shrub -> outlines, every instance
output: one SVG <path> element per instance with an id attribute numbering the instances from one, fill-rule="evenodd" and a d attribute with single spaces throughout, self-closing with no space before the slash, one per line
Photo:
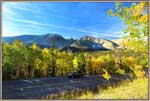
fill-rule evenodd
<path id="1" fill-rule="evenodd" d="M 102 76 L 107 80 L 108 80 L 112 77 L 111 76 L 106 69 L 103 69 L 104 73 Z"/>

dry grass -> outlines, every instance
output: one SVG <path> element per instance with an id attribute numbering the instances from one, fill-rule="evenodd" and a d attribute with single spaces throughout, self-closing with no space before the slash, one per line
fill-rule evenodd
<path id="1" fill-rule="evenodd" d="M 131 82 L 126 82 L 122 83 L 119 87 L 107 87 L 109 88 L 105 90 L 99 89 L 99 94 L 94 95 L 96 94 L 94 94 L 90 91 L 89 91 L 85 94 L 79 97 L 78 99 L 147 99 L 148 97 L 148 78 L 140 78 L 136 79 Z"/>

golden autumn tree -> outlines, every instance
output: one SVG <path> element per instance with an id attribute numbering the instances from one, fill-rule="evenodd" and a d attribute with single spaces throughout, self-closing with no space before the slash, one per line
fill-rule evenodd
<path id="1" fill-rule="evenodd" d="M 59 52 L 58 55 L 56 63 L 56 68 L 57 66 L 56 71 L 56 76 L 65 76 L 69 73 L 73 71 L 73 62 L 72 64 L 73 57 L 71 53 L 61 52 Z"/>
<path id="2" fill-rule="evenodd" d="M 90 67 L 89 65 L 91 73 L 94 74 L 100 71 L 99 70 L 99 69 L 101 65 L 101 61 L 99 61 L 99 58 L 92 57 L 90 61 Z"/>
<path id="3" fill-rule="evenodd" d="M 78 61 L 77 57 L 74 57 L 73 62 L 73 66 L 74 70 L 78 70 Z"/>
<path id="4" fill-rule="evenodd" d="M 127 27 L 125 30 L 122 31 L 125 33 L 129 33 L 131 37 L 136 38 L 140 38 L 146 36 L 148 36 L 148 2 L 143 2 L 139 3 L 131 3 L 133 4 L 129 7 L 124 6 L 124 4 L 122 3 L 116 3 L 116 9 L 114 10 L 111 9 L 107 12 L 112 16 L 116 16 L 120 17 L 123 22 L 124 22 Z"/>
<path id="5" fill-rule="evenodd" d="M 140 2 L 138 3 L 132 3 L 130 7 L 125 6 L 124 3 L 116 3 L 116 7 L 113 11 L 111 8 L 108 12 L 110 14 L 108 15 L 115 16 L 119 17 L 123 21 L 126 26 L 126 28 L 122 31 L 125 33 L 129 34 L 129 36 L 128 37 L 124 37 L 124 43 L 122 43 L 123 47 L 124 47 L 129 50 L 127 54 L 132 53 L 130 54 L 135 55 L 135 58 L 139 58 L 139 56 L 141 56 L 138 62 L 141 65 L 145 68 L 145 67 L 149 67 L 146 65 L 148 65 L 148 42 L 146 38 L 148 37 L 148 2 Z M 145 55 L 146 53 L 147 55 Z"/>
<path id="6" fill-rule="evenodd" d="M 29 77 L 32 78 L 34 77 L 36 66 L 36 61 L 35 63 L 36 59 L 38 59 L 39 58 L 41 51 L 37 44 L 35 43 L 33 43 L 32 46 L 29 47 L 28 52 L 28 67 Z"/>
<path id="7" fill-rule="evenodd" d="M 147 45 L 148 44 L 145 39 L 144 41 L 143 38 L 147 38 L 148 34 L 148 2 L 141 2 L 139 3 L 132 3 L 130 7 L 125 6 L 124 3 L 116 3 L 116 7 L 115 10 L 110 9 L 109 12 L 108 10 L 109 15 L 113 16 L 117 16 L 121 18 L 121 19 L 124 23 L 126 25 L 126 29 L 123 30 L 123 32 L 129 34 L 129 37 L 125 38 L 126 40 L 127 38 L 126 46 L 124 46 L 133 50 L 135 50 L 135 52 L 140 51 L 146 52 L 148 50 Z M 139 48 L 140 46 L 140 50 Z"/>
<path id="8" fill-rule="evenodd" d="M 48 48 L 44 48 L 42 51 L 42 62 L 43 68 L 45 73 L 44 73 L 47 77 L 48 75 L 48 70 L 50 67 L 50 60 L 51 56 L 50 52 Z"/>

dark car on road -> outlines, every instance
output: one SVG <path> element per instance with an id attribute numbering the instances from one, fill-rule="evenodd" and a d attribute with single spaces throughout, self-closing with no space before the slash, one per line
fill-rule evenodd
<path id="1" fill-rule="evenodd" d="M 70 78 L 80 78 L 84 77 L 84 74 L 81 72 L 75 72 L 71 73 L 67 76 Z"/>

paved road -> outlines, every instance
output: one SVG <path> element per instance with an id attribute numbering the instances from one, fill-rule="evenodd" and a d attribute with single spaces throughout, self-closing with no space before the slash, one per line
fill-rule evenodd
<path id="1" fill-rule="evenodd" d="M 46 96 L 46 95 L 58 93 L 64 91 L 71 91 L 77 89 L 83 89 L 92 88 L 103 85 L 107 85 L 108 84 L 107 80 L 106 80 L 101 76 L 91 76 L 82 78 L 75 79 L 71 79 L 63 77 L 53 77 L 41 78 L 29 80 L 22 80 L 4 81 L 2 83 L 2 93 L 3 99 L 38 99 L 42 97 L 42 96 Z M 111 84 L 113 82 L 117 82 L 121 80 L 127 79 L 127 76 L 115 75 L 114 74 L 110 80 Z"/>

